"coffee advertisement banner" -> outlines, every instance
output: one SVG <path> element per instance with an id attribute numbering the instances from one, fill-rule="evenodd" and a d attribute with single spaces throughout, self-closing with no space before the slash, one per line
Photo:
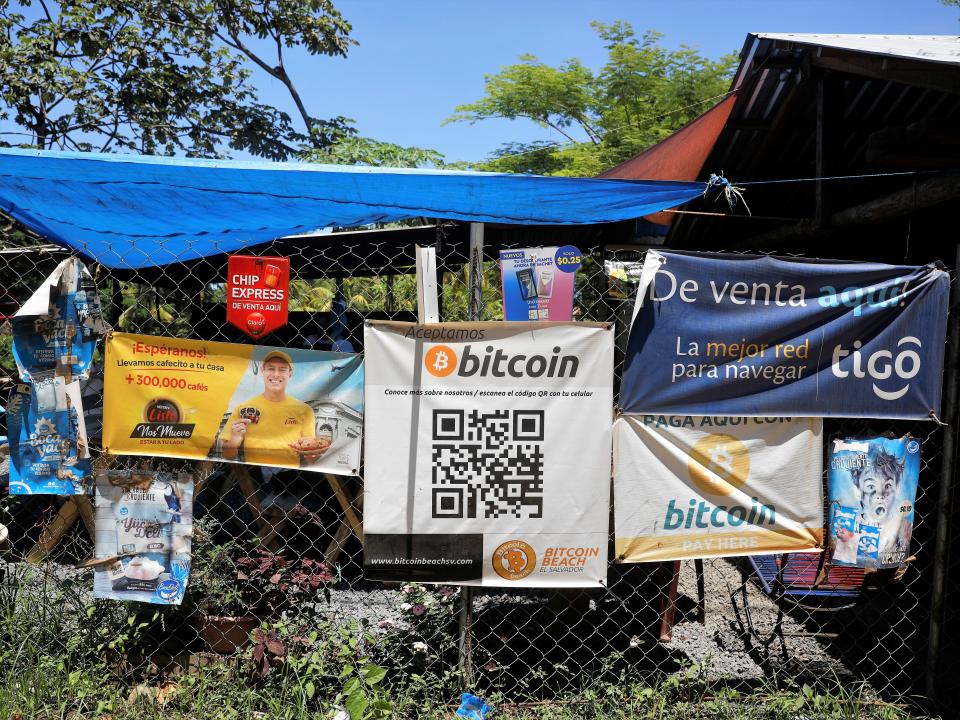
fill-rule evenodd
<path id="1" fill-rule="evenodd" d="M 106 342 L 103 445 L 107 453 L 218 460 L 350 475 L 358 473 L 363 419 L 363 358 L 352 354 L 112 333 Z"/>
<path id="2" fill-rule="evenodd" d="M 489 322 L 421 325 L 395 322 L 369 322 L 365 325 L 367 434 L 365 446 L 364 573 L 370 579 L 513 587 L 597 586 L 606 576 L 607 560 L 613 361 L 613 330 L 606 325 L 586 323 Z"/>
<path id="3" fill-rule="evenodd" d="M 822 420 L 809 418 L 669 416 L 664 415 L 622 415 L 614 424 L 614 490 L 616 558 L 625 563 L 764 554 L 821 548 L 823 537 L 822 459 Z"/>
<path id="4" fill-rule="evenodd" d="M 921 267 L 748 256 L 648 252 L 641 273 L 621 389 L 621 406 L 626 412 L 686 415 L 853 417 L 928 419 L 939 413 L 949 286 L 948 272 L 934 265 Z"/>

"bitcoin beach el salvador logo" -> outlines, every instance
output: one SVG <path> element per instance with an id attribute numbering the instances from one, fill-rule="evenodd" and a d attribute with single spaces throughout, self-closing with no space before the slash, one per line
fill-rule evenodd
<path id="1" fill-rule="evenodd" d="M 513 581 L 522 579 L 530 575 L 536 567 L 536 552 L 529 544 L 521 540 L 511 540 L 502 544 L 493 552 L 492 563 L 494 571 L 502 578 Z"/>
<path id="2" fill-rule="evenodd" d="M 750 461 L 748 449 L 739 439 L 726 434 L 710 434 L 700 439 L 691 449 L 688 459 L 688 471 L 693 482 L 703 492 L 713 495 L 728 495 L 745 483 L 750 475 Z"/>
<path id="3" fill-rule="evenodd" d="M 424 360 L 424 364 L 428 372 L 436 377 L 445 377 L 453 373 L 457 366 L 457 354 L 453 349 L 445 345 L 437 345 L 430 348 L 425 355 Z"/>

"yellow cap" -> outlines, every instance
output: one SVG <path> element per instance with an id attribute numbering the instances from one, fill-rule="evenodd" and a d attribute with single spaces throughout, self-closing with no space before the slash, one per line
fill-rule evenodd
<path id="1" fill-rule="evenodd" d="M 280 359 L 287 363 L 292 369 L 293 362 L 291 357 L 285 352 L 277 350 L 269 351 L 260 364 L 266 364 L 269 360 Z"/>

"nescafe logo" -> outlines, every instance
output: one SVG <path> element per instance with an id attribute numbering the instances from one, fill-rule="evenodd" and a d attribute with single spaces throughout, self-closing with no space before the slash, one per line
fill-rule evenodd
<path id="1" fill-rule="evenodd" d="M 161 398 L 157 398 L 150 401 L 145 410 L 145 418 L 147 422 L 156 423 L 178 423 L 181 417 L 179 408 L 173 401 Z"/>

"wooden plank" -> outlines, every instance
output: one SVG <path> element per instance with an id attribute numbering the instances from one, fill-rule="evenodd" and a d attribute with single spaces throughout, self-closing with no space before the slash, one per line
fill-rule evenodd
<path id="1" fill-rule="evenodd" d="M 355 511 L 348 494 L 341 481 L 337 476 L 326 472 L 325 476 L 333 491 L 346 517 L 346 521 L 349 521 L 349 528 L 363 544 L 363 538 L 362 521 Z"/>
<path id="2" fill-rule="evenodd" d="M 248 506 L 251 510 L 258 528 L 262 530 L 265 524 L 265 520 L 263 516 L 262 505 L 260 498 L 254 486 L 252 478 L 244 465 L 234 464 L 231 468 L 232 475 L 236 479 Z"/>
<path id="3" fill-rule="evenodd" d="M 43 529 L 37 542 L 26 555 L 25 560 L 30 563 L 36 563 L 42 561 L 59 543 L 76 520 L 79 514 L 79 509 L 72 497 L 63 504 L 55 517 Z"/>
<path id="4" fill-rule="evenodd" d="M 672 564 L 671 578 L 661 603 L 661 618 L 659 634 L 660 641 L 664 643 L 668 643 L 672 641 L 672 630 L 675 618 L 676 604 L 681 563 L 675 560 Z"/>
<path id="5" fill-rule="evenodd" d="M 278 546 L 278 538 L 279 534 L 286 526 L 288 522 L 288 514 L 279 508 L 272 507 L 263 510 L 263 523 L 257 534 L 262 546 L 263 546 L 275 551 Z"/>
<path id="6" fill-rule="evenodd" d="M 329 565 L 334 565 L 342 552 L 352 532 L 346 520 L 343 520 L 339 525 L 331 541 L 324 552 L 324 561 Z"/>
<path id="7" fill-rule="evenodd" d="M 69 499 L 76 504 L 81 518 L 91 540 L 96 544 L 95 523 L 95 509 L 92 501 L 89 496 L 74 496 Z"/>
<path id="8" fill-rule="evenodd" d="M 697 599 L 697 620 L 700 624 L 705 625 L 706 606 L 705 591 L 705 579 L 704 564 L 702 559 L 694 559 L 698 596 Z"/>

